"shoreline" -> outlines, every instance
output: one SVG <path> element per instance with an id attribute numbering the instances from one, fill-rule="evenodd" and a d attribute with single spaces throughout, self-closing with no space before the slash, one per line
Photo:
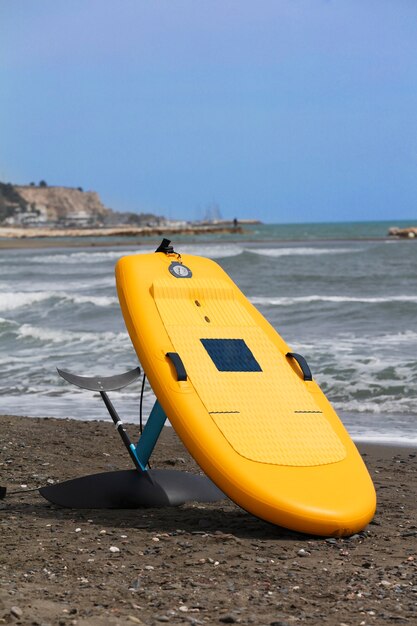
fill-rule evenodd
<path id="1" fill-rule="evenodd" d="M 162 236 L 174 237 L 175 233 L 162 231 L 158 238 L 152 236 L 132 238 L 128 237 L 123 241 L 106 241 L 98 239 L 97 241 L 85 241 L 85 237 L 71 236 L 66 237 L 64 241 L 54 237 L 24 238 L 2 238 L 0 233 L 0 250 L 15 249 L 47 249 L 54 248 L 58 249 L 73 248 L 126 248 L 158 245 Z M 217 240 L 217 244 L 279 244 L 316 244 L 378 242 L 411 242 L 413 239 L 388 237 L 336 238 L 286 239 L 265 239 L 259 240 L 251 238 L 246 239 L 240 236 L 242 232 L 233 231 L 227 234 L 233 235 L 233 240 Z M 204 239 L 204 234 L 197 234 L 199 239 L 190 243 L 197 245 L 201 243 L 214 243 L 209 239 Z M 192 237 L 194 233 L 176 233 L 182 236 Z M 182 240 L 176 245 L 189 242 Z"/>
<path id="2" fill-rule="evenodd" d="M 0 239 L 5 240 L 24 241 L 36 239 L 40 240 L 44 239 L 49 240 L 66 238 L 73 239 L 120 237 L 124 238 L 133 237 L 149 238 L 150 237 L 159 237 L 164 235 L 173 236 L 177 235 L 196 236 L 207 234 L 242 234 L 245 232 L 241 224 L 223 223 L 225 224 L 210 224 L 196 225 L 186 224 L 183 226 L 177 226 L 133 227 L 129 226 L 93 228 L 30 228 L 0 227 Z"/>
<path id="3" fill-rule="evenodd" d="M 377 489 L 378 505 L 374 520 L 360 533 L 344 539 L 305 536 L 261 521 L 227 500 L 214 503 L 189 503 L 177 508 L 122 510 L 65 510 L 49 504 L 36 491 L 12 495 L 10 491 L 26 489 L 87 474 L 130 467 L 130 459 L 109 422 L 2 416 L 3 442 L 0 463 L 0 484 L 9 486 L 9 495 L 0 502 L 0 530 L 6 550 L 0 551 L 0 618 L 3 623 L 84 626 L 123 626 L 130 623 L 158 626 L 162 623 L 206 625 L 233 623 L 244 625 L 291 626 L 295 623 L 335 625 L 414 623 L 416 612 L 413 582 L 417 569 L 416 538 L 417 455 L 414 447 L 357 442 Z M 173 429 L 166 426 L 153 455 L 153 467 L 200 472 Z M 127 426 L 133 441 L 138 435 L 138 426 Z"/>

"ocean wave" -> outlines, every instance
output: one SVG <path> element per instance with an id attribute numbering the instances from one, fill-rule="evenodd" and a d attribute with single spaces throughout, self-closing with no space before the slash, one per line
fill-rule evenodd
<path id="1" fill-rule="evenodd" d="M 395 346 L 399 344 L 405 344 L 410 345 L 414 343 L 417 348 L 417 332 L 415 331 L 407 330 L 402 332 L 388 333 L 383 334 L 378 336 L 378 341 L 386 345 L 391 345 Z M 358 343 L 363 343 L 363 338 L 360 342 L 359 338 L 355 338 Z M 373 342 L 375 341 L 372 337 L 368 339 Z"/>
<path id="2" fill-rule="evenodd" d="M 0 292 L 0 311 L 11 311 L 21 307 L 28 306 L 47 300 L 51 297 L 51 292 L 43 291 L 39 292 Z"/>
<path id="3" fill-rule="evenodd" d="M 389 431 L 383 434 L 375 430 L 358 430 L 354 427 L 349 430 L 350 434 L 354 441 L 360 443 L 360 442 L 396 445 L 408 447 L 417 445 L 417 437 L 413 434 L 405 434 L 395 430 L 393 431 Z"/>
<path id="4" fill-rule="evenodd" d="M 370 334 L 365 336 L 352 333 L 344 333 L 333 336 L 331 338 L 323 337 L 301 341 L 294 341 L 290 343 L 299 350 L 308 351 L 313 354 L 335 354 L 339 352 L 346 352 L 350 350 L 357 350 L 358 357 L 362 356 L 366 356 L 375 352 L 380 354 L 385 347 L 392 351 L 395 346 L 410 346 L 417 345 L 417 331 L 408 330 L 399 332 Z M 395 363 L 400 364 L 396 356 L 395 354 Z"/>
<path id="5" fill-rule="evenodd" d="M 54 271 L 53 275 L 42 272 L 42 277 L 37 279 L 30 276 L 19 279 L 19 286 L 25 294 L 27 291 L 34 292 L 64 292 L 71 293 L 85 290 L 89 292 L 93 289 L 114 288 L 115 284 L 115 279 L 112 274 L 101 277 L 94 276 L 90 281 L 76 280 L 70 280 Z M 0 284 L 0 297 L 2 292 L 9 292 L 17 282 L 12 279 L 6 283 Z"/>
<path id="6" fill-rule="evenodd" d="M 352 399 L 347 401 L 332 401 L 333 405 L 337 411 L 353 414 L 369 414 L 381 416 L 394 414 L 399 415 L 412 416 L 416 416 L 415 398 L 406 398 L 400 399 L 387 396 L 382 396 L 375 400 Z M 331 390 L 325 392 L 327 397 L 331 400 Z"/>
<path id="7" fill-rule="evenodd" d="M 411 330 L 404 332 L 382 333 L 366 336 L 358 336 L 351 334 L 324 338 L 320 337 L 299 342 L 291 342 L 292 349 L 306 357 L 312 369 L 314 377 L 336 409 L 351 414 L 370 414 L 384 417 L 390 414 L 400 415 L 408 420 L 417 415 L 417 398 L 415 388 L 415 381 L 417 374 L 417 332 Z"/>
<path id="8" fill-rule="evenodd" d="M 16 321 L 1 317 L 0 318 L 0 326 L 18 326 L 18 324 Z"/>
<path id="9" fill-rule="evenodd" d="M 226 243 L 222 244 L 189 244 L 177 246 L 179 254 L 185 254 L 196 255 L 213 259 L 233 257 L 238 256 L 245 252 L 262 256 L 274 257 L 291 256 L 317 256 L 321 255 L 354 253 L 361 252 L 364 248 L 355 248 L 293 247 L 261 248 L 249 247 L 243 247 L 236 244 Z M 152 253 L 156 250 L 149 248 L 142 248 L 134 250 L 113 250 L 66 252 L 51 254 L 38 254 L 29 260 L 34 263 L 49 264 L 66 264 L 95 263 L 109 261 L 116 261 L 124 256 Z"/>
<path id="10" fill-rule="evenodd" d="M 42 341 L 46 344 L 51 343 L 64 343 L 73 344 L 77 343 L 104 344 L 110 344 L 116 341 L 128 344 L 128 338 L 126 333 L 118 333 L 110 331 L 99 332 L 81 331 L 74 331 L 55 329 L 40 327 L 29 324 L 24 324 L 18 328 L 16 333 L 19 339 L 26 339 L 28 338 Z"/>
<path id="11" fill-rule="evenodd" d="M 98 307 L 105 307 L 112 306 L 118 303 L 118 298 L 111 296 L 95 296 L 74 294 L 58 291 L 43 291 L 35 292 L 32 291 L 28 292 L 0 292 L 0 311 L 5 312 L 15 310 L 22 307 L 27 307 L 51 299 L 73 302 L 75 304 L 91 304 Z"/>
<path id="12" fill-rule="evenodd" d="M 132 255 L 154 253 L 156 250 L 149 248 L 141 248 L 136 250 L 122 250 L 82 251 L 77 252 L 37 255 L 31 258 L 31 262 L 46 264 L 64 264 L 95 263 L 109 261 L 116 261 L 122 257 Z M 232 244 L 205 244 L 199 245 L 187 244 L 182 246 L 178 246 L 178 253 L 185 254 L 196 255 L 214 259 L 215 258 L 223 258 L 240 255 L 243 251 L 243 248 Z"/>
<path id="13" fill-rule="evenodd" d="M 135 250 L 116 250 L 90 251 L 37 255 L 31 258 L 31 262 L 50 265 L 77 264 L 86 263 L 91 264 L 109 261 L 117 262 L 121 257 L 142 254 L 152 253 L 156 250 L 149 248 L 142 248 Z M 208 244 L 198 245 L 188 244 L 183 246 L 178 246 L 179 253 L 184 254 L 196 255 L 214 259 L 237 256 L 243 253 L 243 248 L 236 245 L 224 244 Z"/>
<path id="14" fill-rule="evenodd" d="M 33 417 L 50 417 L 88 421 L 96 420 L 110 422 L 108 414 L 102 402 L 89 391 L 83 390 L 71 385 L 66 384 L 62 380 L 63 386 L 59 387 L 60 393 L 56 395 L 48 395 L 46 389 L 32 388 L 30 393 L 14 393 L 1 396 L 2 412 L 11 415 L 27 415 Z M 138 424 L 138 391 L 130 397 L 121 398 L 119 393 L 115 394 L 115 403 L 118 408 L 122 404 L 123 423 Z M 154 398 L 145 396 L 143 402 L 144 424 L 147 420 L 147 416 L 150 412 L 154 402 Z M 168 419 L 165 425 L 170 426 Z M 58 374 L 55 379 L 59 379 Z M 64 391 L 65 387 L 69 391 Z M 111 437 L 111 431 L 108 436 Z"/>
<path id="15" fill-rule="evenodd" d="M 212 259 L 226 258 L 238 256 L 243 253 L 244 249 L 239 246 L 234 244 L 204 244 L 200 245 L 186 245 L 179 247 L 180 253 L 201 256 Z"/>
<path id="16" fill-rule="evenodd" d="M 15 336 L 16 329 L 19 328 L 19 323 L 14 320 L 8 319 L 0 316 L 0 336 L 1 340 L 0 359 L 0 364 L 8 363 L 13 360 L 13 355 L 9 353 L 9 349 L 6 347 L 9 340 L 13 340 Z M 2 371 L 4 375 L 4 368 Z"/>
<path id="17" fill-rule="evenodd" d="M 417 296 L 411 295 L 401 295 L 378 297 L 356 296 L 342 296 L 320 295 L 315 295 L 289 297 L 285 296 L 279 297 L 251 297 L 250 300 L 254 305 L 269 306 L 289 306 L 302 303 L 324 302 L 337 303 L 358 303 L 379 304 L 395 302 L 417 303 Z"/>
<path id="18" fill-rule="evenodd" d="M 66 294 L 65 299 L 73 302 L 76 304 L 92 304 L 99 307 L 105 307 L 120 303 L 119 302 L 118 298 L 110 296 L 94 296 L 74 295 L 70 295 Z"/>
<path id="19" fill-rule="evenodd" d="M 135 250 L 113 250 L 91 251 L 80 251 L 76 252 L 38 255 L 31 258 L 31 262 L 47 264 L 61 264 L 65 263 L 69 264 L 86 263 L 93 263 L 107 261 L 113 261 L 125 256 L 154 252 L 154 250 L 149 248 L 141 249 L 143 248 Z"/>
<path id="20" fill-rule="evenodd" d="M 355 367 L 373 369 L 390 367 L 401 368 L 408 362 L 407 369 L 410 370 L 410 358 L 417 368 L 417 334 L 414 330 L 401 333 L 384 333 L 365 336 L 345 335 L 335 335 L 327 338 L 323 337 L 301 341 L 291 341 L 292 348 L 312 355 L 319 362 L 326 366 L 332 362 L 336 365 L 342 361 Z M 341 368 L 334 367 L 336 372 Z"/>
<path id="21" fill-rule="evenodd" d="M 327 248 L 305 247 L 289 247 L 285 248 L 246 248 L 245 251 L 253 254 L 271 257 L 294 256 L 309 256 L 316 255 L 356 253 L 361 251 L 364 249 L 356 248 Z"/>

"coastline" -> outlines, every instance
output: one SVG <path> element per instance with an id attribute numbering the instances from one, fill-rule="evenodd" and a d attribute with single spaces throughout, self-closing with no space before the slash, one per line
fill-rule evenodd
<path id="1" fill-rule="evenodd" d="M 364 442 L 357 443 L 377 488 L 378 506 L 375 518 L 364 531 L 348 539 L 330 539 L 304 536 L 266 523 L 251 516 L 227 500 L 212 504 L 190 503 L 179 508 L 106 511 L 60 509 L 49 504 L 36 492 L 12 495 L 0 502 L 0 521 L 6 549 L 0 552 L 0 618 L 6 623 L 94 625 L 103 624 L 220 624 L 224 623 L 286 625 L 301 622 L 335 625 L 347 624 L 411 623 L 416 616 L 413 581 L 416 570 L 417 448 Z M 1 458 L 1 483 L 11 490 L 37 487 L 48 482 L 111 469 L 129 468 L 129 460 L 109 423 L 100 421 L 82 422 L 77 420 L 2 416 L 4 449 Z M 199 471 L 172 428 L 165 428 L 153 458 L 155 467 Z M 129 433 L 134 440 L 139 429 L 129 425 Z M 118 547 L 121 552 L 110 552 L 111 547 Z"/>
<path id="2" fill-rule="evenodd" d="M 382 222 L 311 224 L 262 224 L 252 220 L 241 219 L 236 227 L 231 221 L 208 223 L 193 223 L 181 225 L 150 227 L 132 227 L 128 226 L 99 228 L 90 229 L 86 228 L 48 229 L 30 227 L 0 227 L 0 249 L 50 248 L 95 247 L 117 247 L 148 246 L 159 241 L 162 236 L 174 239 L 178 243 L 231 243 L 264 244 L 335 243 L 354 242 L 358 243 L 373 242 L 412 242 L 413 238 L 388 235 L 390 222 Z"/>
<path id="3" fill-rule="evenodd" d="M 0 250 L 15 249 L 44 249 L 55 248 L 59 249 L 72 248 L 106 248 L 110 247 L 121 248 L 129 248 L 133 246 L 148 246 L 160 243 L 160 238 L 164 236 L 175 237 L 174 233 L 162 230 L 160 235 L 150 236 L 123 237 L 123 239 L 107 240 L 103 237 L 90 242 L 87 237 L 81 237 L 72 235 L 67 237 L 13 238 L 2 238 L 0 233 Z M 274 239 L 262 238 L 262 244 L 321 244 L 355 242 L 361 243 L 366 242 L 393 242 L 401 240 L 392 237 L 382 237 L 340 238 L 322 238 L 302 239 L 290 238 Z M 252 238 L 249 231 L 229 231 L 225 234 L 230 234 L 234 239 L 219 240 L 215 243 L 258 244 L 259 240 Z M 204 233 L 197 233 L 176 233 L 182 237 L 193 240 L 185 243 L 214 243 L 212 239 L 204 239 Z M 411 239 L 401 239 L 402 243 L 411 242 Z M 195 235 L 198 239 L 191 239 Z M 205 232 L 207 234 L 217 234 Z M 180 243 L 184 243 L 183 238 Z"/>
<path id="4" fill-rule="evenodd" d="M 217 224 L 190 224 L 186 223 L 182 226 L 172 226 L 168 225 L 160 226 L 152 226 L 136 227 L 130 226 L 90 228 L 28 228 L 8 227 L 0 226 L 0 238 L 5 239 L 18 240 L 46 239 L 49 240 L 67 238 L 73 239 L 92 238 L 119 237 L 155 237 L 167 234 L 171 236 L 178 235 L 225 234 L 235 233 L 240 234 L 244 232 L 241 224 L 235 224 L 226 222 Z"/>

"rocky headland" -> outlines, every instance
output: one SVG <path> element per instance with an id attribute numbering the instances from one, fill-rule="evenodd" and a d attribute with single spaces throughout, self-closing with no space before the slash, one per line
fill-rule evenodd
<path id="1" fill-rule="evenodd" d="M 242 233 L 242 222 L 221 220 L 197 223 L 175 220 L 168 220 L 164 217 L 149 213 L 137 213 L 116 211 L 104 206 L 97 192 L 60 186 L 48 186 L 44 180 L 37 185 L 17 185 L 0 183 L 0 238 L 19 240 L 26 239 L 72 237 L 130 237 L 169 234 L 181 234 Z M 245 225 L 257 221 L 246 220 Z"/>
<path id="2" fill-rule="evenodd" d="M 92 228 L 105 226 L 124 225 L 137 226 L 158 224 L 164 221 L 163 217 L 151 214 L 121 213 L 104 206 L 97 192 L 91 191 L 85 191 L 81 188 L 74 188 L 59 186 L 49 186 L 42 180 L 39 185 L 17 185 L 0 183 L 0 226 L 15 228 Z"/>

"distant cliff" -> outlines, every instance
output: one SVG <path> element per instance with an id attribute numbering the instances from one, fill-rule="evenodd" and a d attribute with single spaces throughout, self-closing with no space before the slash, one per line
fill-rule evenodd
<path id="1" fill-rule="evenodd" d="M 107 208 L 102 203 L 97 192 L 89 191 L 84 191 L 80 188 L 71 188 L 56 186 L 48 186 L 42 181 L 39 186 L 31 185 L 24 186 L 0 183 L 0 225 L 7 226 L 42 226 L 70 228 L 75 227 L 97 227 L 105 225 L 125 224 L 136 225 L 147 223 L 158 223 L 161 218 L 148 214 L 120 213 Z"/>

